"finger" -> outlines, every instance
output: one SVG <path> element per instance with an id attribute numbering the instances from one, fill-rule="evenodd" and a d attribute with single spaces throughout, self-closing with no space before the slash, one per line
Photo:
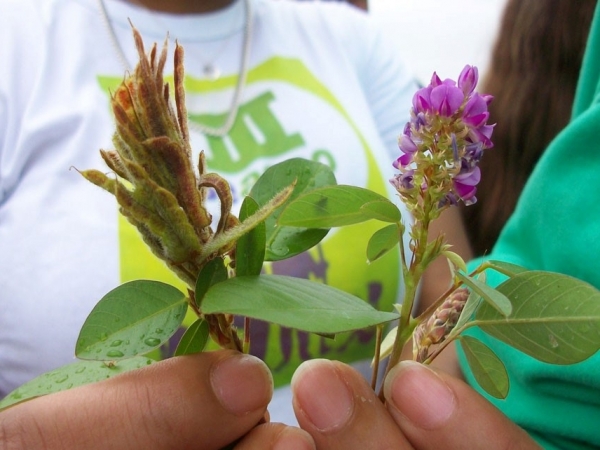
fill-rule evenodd
<path id="1" fill-rule="evenodd" d="M 342 363 L 324 360 L 313 360 L 303 363 L 294 375 L 292 381 L 293 403 L 295 413 L 301 428 L 309 432 L 317 444 L 317 448 L 330 450 L 343 449 L 408 449 L 412 448 L 402 434 L 382 403 L 362 376 L 350 367 Z"/>
<path id="2" fill-rule="evenodd" d="M 279 423 L 267 423 L 258 426 L 250 431 L 235 448 L 235 450 L 316 450 L 315 444 L 312 438 L 306 431 Z"/>
<path id="3" fill-rule="evenodd" d="M 525 432 L 485 399 L 463 382 L 443 373 L 437 373 L 423 365 L 410 361 L 404 361 L 392 369 L 385 380 L 384 391 L 388 408 L 399 427 L 417 450 L 423 450 L 443 448 L 453 450 L 468 448 L 491 450 L 512 448 L 525 449 L 536 449 L 540 448 Z"/>
<path id="4" fill-rule="evenodd" d="M 263 416 L 272 395 L 272 379 L 266 366 L 256 358 L 229 351 L 222 351 L 174 358 L 101 382 L 35 399 L 9 409 L 0 416 L 0 443 L 18 443 L 17 448 L 56 449 L 86 448 L 91 450 L 100 449 L 156 450 L 177 448 L 218 449 L 248 432 Z"/>

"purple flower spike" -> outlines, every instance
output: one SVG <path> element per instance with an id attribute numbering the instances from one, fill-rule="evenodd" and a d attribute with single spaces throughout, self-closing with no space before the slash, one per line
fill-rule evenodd
<path id="1" fill-rule="evenodd" d="M 441 116 L 450 117 L 459 109 L 464 99 L 464 94 L 459 88 L 452 86 L 447 83 L 445 83 L 432 89 L 430 96 L 431 102 L 431 106 L 434 112 L 438 112 Z"/>
<path id="2" fill-rule="evenodd" d="M 475 92 L 478 79 L 478 68 L 468 65 L 462 71 L 457 81 L 450 79 L 442 80 L 434 71 L 429 85 L 418 90 L 414 95 L 410 121 L 406 125 L 398 143 L 400 155 L 392 165 L 401 172 L 390 181 L 396 188 L 402 199 L 411 211 L 415 212 L 417 218 L 424 213 L 427 204 L 434 206 L 428 212 L 430 219 L 438 216 L 440 211 L 461 201 L 467 205 L 477 202 L 475 195 L 482 173 L 477 166 L 485 150 L 494 146 L 491 140 L 494 125 L 488 125 L 489 114 L 488 106 L 494 97 Z M 420 185 L 416 190 L 416 179 Z"/>
<path id="3" fill-rule="evenodd" d="M 473 92 L 478 81 L 478 69 L 474 66 L 466 65 L 459 76 L 458 81 L 458 86 L 463 92 L 467 96 Z"/>

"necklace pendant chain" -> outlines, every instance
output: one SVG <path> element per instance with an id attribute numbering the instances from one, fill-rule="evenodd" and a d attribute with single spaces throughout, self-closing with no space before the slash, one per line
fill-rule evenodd
<path id="1" fill-rule="evenodd" d="M 242 92 L 246 82 L 252 37 L 253 37 L 253 13 L 251 7 L 251 0 L 244 0 L 245 18 L 243 42 L 240 60 L 240 68 L 230 107 L 222 127 L 211 127 L 194 122 L 189 121 L 188 126 L 192 129 L 206 136 L 221 138 L 228 134 L 234 124 L 238 114 L 240 106 Z M 127 59 L 124 51 L 118 39 L 114 28 L 109 17 L 104 0 L 97 0 L 103 21 L 108 32 L 112 43 L 119 58 L 126 71 L 130 71 L 131 67 Z M 220 69 L 211 62 L 203 64 L 202 71 L 203 75 L 209 80 L 214 81 L 220 78 L 221 74 Z"/>

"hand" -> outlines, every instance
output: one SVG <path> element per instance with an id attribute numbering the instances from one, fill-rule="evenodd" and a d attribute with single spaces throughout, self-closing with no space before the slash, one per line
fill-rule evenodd
<path id="1" fill-rule="evenodd" d="M 313 360 L 305 363 L 298 369 L 292 381 L 295 412 L 301 427 L 312 435 L 319 449 L 327 450 L 346 449 L 414 449 L 419 450 L 440 449 L 457 450 L 466 448 L 491 450 L 512 448 L 527 449 L 536 449 L 540 448 L 527 434 L 492 405 L 463 382 L 442 373 L 436 373 L 429 368 L 410 361 L 402 362 L 391 371 L 385 382 L 384 389 L 386 405 L 381 402 L 361 375 L 348 366 L 341 363 L 323 360 Z"/>
<path id="2" fill-rule="evenodd" d="M 236 447 L 243 450 L 280 448 L 315 449 L 311 438 L 304 431 L 279 424 L 264 424 L 254 428 L 264 416 L 272 394 L 272 379 L 266 366 L 256 358 L 229 351 L 219 351 L 170 359 L 111 379 L 35 399 L 12 407 L 0 414 L 0 449 L 85 449 L 89 450 L 102 449 L 128 450 L 195 449 L 207 450 L 218 449 L 240 438 L 253 429 Z"/>

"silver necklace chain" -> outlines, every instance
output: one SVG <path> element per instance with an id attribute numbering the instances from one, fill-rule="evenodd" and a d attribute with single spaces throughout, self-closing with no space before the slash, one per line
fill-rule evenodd
<path id="1" fill-rule="evenodd" d="M 229 133 L 236 119 L 239 110 L 242 92 L 246 82 L 251 43 L 253 32 L 253 17 L 250 0 L 244 0 L 245 14 L 245 18 L 243 44 L 240 61 L 240 69 L 231 104 L 226 118 L 222 126 L 218 127 L 211 127 L 194 122 L 189 121 L 190 128 L 195 130 L 204 135 L 215 137 L 222 137 Z M 97 0 L 103 21 L 108 32 L 113 46 L 119 59 L 125 70 L 132 70 L 124 51 L 118 39 L 114 28 L 110 20 L 104 0 Z"/>

